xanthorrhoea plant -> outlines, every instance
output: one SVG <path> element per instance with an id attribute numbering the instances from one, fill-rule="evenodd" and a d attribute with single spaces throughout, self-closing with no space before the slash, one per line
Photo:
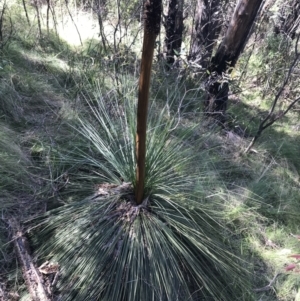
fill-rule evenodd
<path id="1" fill-rule="evenodd" d="M 79 202 L 74 202 L 49 212 L 43 227 L 35 237 L 39 246 L 39 253 L 58 262 L 61 266 L 62 275 L 58 287 L 62 300 L 134 301 L 139 300 L 164 301 L 183 300 L 248 300 L 243 268 L 240 261 L 229 251 L 223 242 L 226 231 L 222 226 L 222 200 L 217 195 L 206 199 L 208 192 L 203 191 L 198 174 L 193 173 L 190 150 L 184 147 L 189 131 L 182 131 L 180 136 L 169 130 L 175 125 L 166 118 L 164 110 L 156 111 L 154 103 L 149 111 L 145 179 L 145 195 L 149 196 L 140 205 L 136 204 L 134 189 L 131 184 L 135 178 L 135 140 L 136 108 L 130 94 L 123 98 L 123 106 L 116 100 L 102 97 L 100 92 L 93 101 L 88 101 L 93 119 L 81 118 L 78 129 L 89 145 L 90 151 L 85 154 L 80 153 L 83 157 L 82 164 L 96 172 L 99 178 L 98 191 Z M 120 178 L 124 180 L 122 185 Z"/>
<path id="2" fill-rule="evenodd" d="M 205 194 L 199 184 L 199 174 L 194 174 L 189 161 L 191 151 L 183 146 L 189 131 L 182 131 L 181 135 L 173 135 L 171 130 L 173 126 L 172 120 L 167 119 L 164 110 L 157 111 L 153 105 L 148 119 L 147 112 L 151 69 L 155 39 L 159 29 L 160 10 L 161 4 L 160 0 L 148 0 L 146 4 L 145 32 L 139 89 L 138 109 L 134 104 L 132 95 L 124 93 L 122 102 L 102 96 L 101 91 L 91 101 L 87 100 L 93 118 L 80 118 L 77 130 L 85 138 L 91 149 L 84 152 L 79 148 L 74 150 L 83 157 L 74 164 L 90 168 L 98 177 L 98 187 L 94 194 L 78 202 L 74 202 L 49 212 L 44 226 L 37 236 L 40 253 L 51 257 L 61 265 L 62 275 L 59 285 L 61 300 L 137 301 L 212 300 L 242 300 L 247 293 L 243 276 L 244 271 L 239 260 L 227 250 L 223 242 L 223 236 L 226 231 L 222 225 L 222 202 L 218 205 L 218 196 L 209 202 L 204 198 Z"/>

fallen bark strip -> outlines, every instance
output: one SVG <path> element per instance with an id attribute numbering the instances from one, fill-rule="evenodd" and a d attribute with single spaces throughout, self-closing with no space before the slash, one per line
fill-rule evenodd
<path id="1" fill-rule="evenodd" d="M 20 226 L 16 220 L 10 219 L 9 224 L 13 231 L 14 236 L 14 244 L 16 252 L 22 268 L 23 276 L 25 280 L 27 287 L 33 301 L 51 301 L 46 292 L 43 285 L 43 281 L 31 258 L 28 246 L 28 242 L 26 238 L 23 234 L 21 230 Z"/>

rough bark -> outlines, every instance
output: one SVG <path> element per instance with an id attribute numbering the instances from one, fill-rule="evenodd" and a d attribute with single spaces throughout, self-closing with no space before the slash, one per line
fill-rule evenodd
<path id="1" fill-rule="evenodd" d="M 190 52 L 189 59 L 199 64 L 206 69 L 210 60 L 215 43 L 221 29 L 223 21 L 220 13 L 218 13 L 220 10 L 221 0 L 198 0 L 195 15 L 195 24 L 192 36 L 191 47 Z"/>
<path id="2" fill-rule="evenodd" d="M 166 32 L 165 43 L 166 61 L 169 66 L 173 64 L 175 60 L 174 56 L 181 52 L 182 36 L 184 28 L 183 21 L 183 0 L 169 0 L 168 13 L 165 17 L 164 25 Z"/>
<path id="3" fill-rule="evenodd" d="M 136 185 L 135 189 L 136 201 L 138 205 L 142 203 L 144 195 L 145 173 L 146 145 L 147 116 L 151 71 L 156 37 L 160 30 L 160 23 L 162 7 L 161 0 L 147 0 L 145 4 L 144 33 L 143 47 L 139 83 L 137 117 L 136 147 L 136 157 L 137 161 L 136 176 Z"/>
<path id="4" fill-rule="evenodd" d="M 236 7 L 228 28 L 226 33 L 215 55 L 212 59 L 209 68 L 208 67 L 210 76 L 207 81 L 207 85 L 208 97 L 205 104 L 206 110 L 208 112 L 215 115 L 217 119 L 222 123 L 226 120 L 224 114 L 227 107 L 229 89 L 227 80 L 223 78 L 223 74 L 226 72 L 230 73 L 232 69 L 235 65 L 249 38 L 253 24 L 258 13 L 263 0 L 239 0 Z"/>

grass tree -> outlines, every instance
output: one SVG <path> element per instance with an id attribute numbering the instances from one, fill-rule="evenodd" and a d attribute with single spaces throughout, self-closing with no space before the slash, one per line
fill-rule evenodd
<path id="1" fill-rule="evenodd" d="M 226 237 L 228 233 L 222 221 L 227 196 L 216 192 L 218 183 L 208 186 L 209 181 L 203 169 L 207 164 L 202 153 L 195 159 L 196 149 L 187 146 L 192 129 L 181 127 L 168 115 L 171 99 L 167 100 L 166 110 L 153 101 L 148 112 L 148 102 L 151 68 L 155 39 L 159 30 L 161 2 L 148 0 L 145 6 L 145 32 L 139 85 L 138 104 L 133 101 L 134 96 L 130 84 L 123 84 L 122 103 L 113 92 L 106 94 L 100 86 L 94 88 L 94 95 L 82 94 L 87 103 L 87 112 L 79 117 L 77 126 L 73 127 L 81 138 L 71 143 L 76 147 L 60 160 L 67 159 L 66 166 L 73 162 L 73 167 L 68 169 L 70 190 L 66 192 L 65 205 L 50 211 L 39 221 L 40 226 L 31 241 L 36 244 L 38 258 L 57 261 L 61 267 L 61 277 L 57 286 L 61 300 L 137 301 L 212 300 L 251 300 L 247 286 L 245 264 L 231 252 Z M 73 195 L 83 195 L 82 187 L 92 183 L 95 188 L 90 196 L 85 195 L 80 201 L 70 201 Z M 174 89 L 174 100 L 178 99 L 178 90 Z M 76 180 L 82 185 L 76 186 Z"/>

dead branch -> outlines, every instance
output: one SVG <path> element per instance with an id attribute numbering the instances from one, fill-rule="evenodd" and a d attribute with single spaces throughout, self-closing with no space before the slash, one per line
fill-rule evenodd
<path id="1" fill-rule="evenodd" d="M 10 218 L 9 224 L 14 234 L 14 242 L 15 250 L 17 254 L 20 264 L 22 268 L 23 276 L 29 292 L 33 301 L 51 301 L 46 292 L 43 285 L 43 281 L 38 271 L 35 266 L 33 261 L 29 253 L 28 242 L 26 238 L 23 234 L 20 226 L 16 220 Z"/>

